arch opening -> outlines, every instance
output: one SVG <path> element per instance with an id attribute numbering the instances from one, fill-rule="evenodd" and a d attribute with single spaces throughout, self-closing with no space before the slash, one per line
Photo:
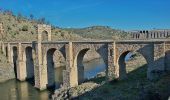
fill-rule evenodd
<path id="1" fill-rule="evenodd" d="M 86 81 L 90 80 L 94 78 L 100 78 L 105 79 L 106 71 L 106 65 L 103 58 L 101 56 L 97 51 L 88 49 L 84 49 L 80 51 L 77 55 L 74 63 L 76 64 L 75 66 L 77 67 L 78 79 L 78 84 L 80 84 Z"/>
<path id="2" fill-rule="evenodd" d="M 17 47 L 14 46 L 12 49 L 12 54 L 14 67 L 15 78 L 17 78 L 17 60 L 18 56 L 17 51 Z"/>
<path id="3" fill-rule="evenodd" d="M 125 51 L 127 52 L 122 53 L 119 58 L 118 60 L 119 70 L 119 79 L 121 80 L 129 78 L 136 78 L 130 75 L 132 75 L 136 76 L 140 78 L 147 78 L 147 62 L 143 55 L 138 52 L 129 51 Z M 136 75 L 134 74 L 135 72 L 136 74 Z"/>
<path id="4" fill-rule="evenodd" d="M 25 48 L 26 62 L 26 67 L 27 77 L 26 78 L 30 83 L 35 84 L 34 77 L 34 64 L 33 55 L 33 51 L 32 47 L 27 47 Z"/>
<path id="5" fill-rule="evenodd" d="M 63 70 L 66 70 L 65 62 L 65 58 L 64 58 L 62 53 L 58 50 L 57 50 L 54 48 L 50 49 L 47 51 L 46 59 L 47 61 L 47 78 L 48 82 L 47 84 L 47 88 L 52 89 L 57 89 L 62 86 L 63 82 Z"/>
<path id="6" fill-rule="evenodd" d="M 42 39 L 40 40 L 44 41 L 48 41 L 48 32 L 47 31 L 43 31 L 41 35 L 41 36 Z"/>

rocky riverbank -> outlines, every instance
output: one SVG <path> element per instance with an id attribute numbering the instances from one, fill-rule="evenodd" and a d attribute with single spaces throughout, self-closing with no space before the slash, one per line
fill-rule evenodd
<path id="1" fill-rule="evenodd" d="M 15 78 L 14 69 L 12 65 L 8 63 L 6 57 L 2 54 L 0 54 L 0 83 L 3 82 L 8 81 L 6 80 L 14 79 Z"/>
<path id="2" fill-rule="evenodd" d="M 97 76 L 90 80 L 87 80 L 87 82 L 83 83 L 82 84 L 77 86 L 78 87 L 68 88 L 63 88 L 57 89 L 52 97 L 53 100 L 67 100 L 74 99 L 78 99 L 79 96 L 83 95 L 83 94 L 91 91 L 96 88 L 100 87 L 101 85 L 105 83 L 105 82 L 100 80 L 99 78 L 105 79 L 104 78 L 105 74 L 106 73 L 102 72 L 97 75 Z M 93 81 L 101 81 L 98 83 Z"/>
<path id="3" fill-rule="evenodd" d="M 85 83 L 74 88 L 67 89 L 63 88 L 60 89 L 55 91 L 55 95 L 53 95 L 52 99 L 55 100 L 65 100 L 76 99 L 78 96 L 83 94 L 94 89 L 95 88 L 99 87 L 100 85 L 96 83 L 90 82 L 86 83 Z"/>

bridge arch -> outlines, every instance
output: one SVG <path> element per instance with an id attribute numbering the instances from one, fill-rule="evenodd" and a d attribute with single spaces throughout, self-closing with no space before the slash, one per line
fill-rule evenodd
<path id="1" fill-rule="evenodd" d="M 93 52 L 101 57 L 105 65 L 106 74 L 105 72 L 106 75 L 107 73 L 107 67 L 106 69 L 107 64 L 105 63 L 107 63 L 105 59 L 101 53 L 101 52 L 93 48 L 85 48 L 77 52 L 75 57 L 74 60 L 74 66 L 77 71 L 77 78 L 78 84 L 80 84 L 84 82 L 85 80 L 85 75 L 84 77 L 85 73 L 85 68 L 83 63 L 83 59 L 87 53 L 88 51 L 92 51 Z"/>
<path id="2" fill-rule="evenodd" d="M 129 78 L 127 76 L 127 69 L 126 62 L 126 58 L 128 55 L 129 54 L 134 52 L 135 53 L 140 54 L 140 56 L 142 56 L 145 60 L 147 68 L 148 70 L 148 59 L 143 53 L 143 52 L 131 50 L 126 50 L 128 51 L 125 51 L 119 55 L 118 60 L 117 58 L 117 62 L 119 70 L 118 73 L 119 71 L 119 79 L 122 80 Z"/>
<path id="3" fill-rule="evenodd" d="M 32 47 L 29 46 L 25 48 L 25 56 L 26 66 L 27 78 L 28 80 L 31 79 L 34 81 L 34 59 L 33 58 L 34 52 L 32 48 Z"/>
<path id="4" fill-rule="evenodd" d="M 65 65 L 61 65 L 60 67 L 60 64 L 57 64 L 62 62 L 66 63 L 65 62 L 65 58 L 62 52 L 59 50 L 55 48 L 51 48 L 47 50 L 46 53 L 43 58 L 44 71 L 47 73 L 44 78 L 46 78 L 45 81 L 46 79 L 47 88 L 53 88 L 51 89 L 57 88 L 61 87 L 59 86 L 63 84 L 63 70 L 67 69 L 66 68 Z M 58 61 L 60 60 L 64 60 L 64 61 Z"/>

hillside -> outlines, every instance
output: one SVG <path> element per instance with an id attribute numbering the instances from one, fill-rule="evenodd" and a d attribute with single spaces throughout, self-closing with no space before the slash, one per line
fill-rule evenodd
<path id="1" fill-rule="evenodd" d="M 77 34 L 83 37 L 83 38 L 98 39 L 116 39 L 125 38 L 129 38 L 129 34 L 128 34 L 125 32 L 121 30 L 115 29 L 113 29 L 107 26 L 90 26 L 92 27 L 82 28 L 71 28 L 63 29 L 68 31 L 69 31 L 69 32 Z"/>
<path id="2" fill-rule="evenodd" d="M 12 12 L 4 12 L 2 13 L 1 11 L 0 16 L 0 22 L 3 23 L 3 27 L 5 32 L 4 33 L 3 38 L 4 36 L 3 40 L 6 41 L 34 41 L 38 39 L 36 39 L 37 37 L 37 25 L 40 23 L 44 23 L 37 20 L 29 19 L 20 15 L 16 16 L 13 15 Z M 52 39 L 53 41 L 58 40 L 77 40 L 82 39 L 82 37 L 76 34 L 71 34 L 68 32 L 64 30 L 62 30 L 58 28 L 52 27 Z"/>

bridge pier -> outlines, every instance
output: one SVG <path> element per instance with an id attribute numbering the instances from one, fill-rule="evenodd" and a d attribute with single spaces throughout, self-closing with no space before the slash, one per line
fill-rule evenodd
<path id="1" fill-rule="evenodd" d="M 24 60 L 24 56 L 23 56 L 21 43 L 18 43 L 18 54 L 17 67 L 17 79 L 21 81 L 25 81 L 27 76 L 26 67 L 26 61 Z"/>
<path id="2" fill-rule="evenodd" d="M 64 87 L 74 87 L 78 85 L 78 78 L 77 71 L 77 67 L 74 62 L 73 55 L 73 48 L 72 44 L 73 46 L 72 42 L 68 42 L 70 43 L 65 45 L 67 46 L 65 48 L 67 53 L 66 54 L 66 72 L 65 70 L 63 74 L 65 74 L 63 78 L 64 78 L 63 81 L 64 85 L 63 83 Z"/>
<path id="3" fill-rule="evenodd" d="M 147 71 L 147 76 L 149 80 L 154 80 L 159 78 L 165 71 L 166 70 L 165 65 L 165 43 L 164 42 L 159 44 L 154 44 L 154 52 L 153 50 L 154 55 L 153 58 L 154 56 L 153 60 L 154 60 L 152 64 L 152 66 L 151 64 Z"/>
<path id="4" fill-rule="evenodd" d="M 111 44 L 108 44 L 108 59 L 107 57 L 108 61 L 108 70 L 106 69 L 108 72 L 106 72 L 106 76 L 108 81 L 110 81 L 114 79 L 115 77 L 116 79 L 115 70 L 115 65 L 114 61 L 115 57 L 114 59 L 115 51 L 115 42 Z"/>
<path id="5" fill-rule="evenodd" d="M 47 68 L 44 68 L 48 65 L 44 65 L 47 63 L 43 63 L 42 58 L 43 60 L 42 55 L 42 50 L 41 43 L 39 40 L 37 44 L 34 44 L 33 42 L 33 49 L 35 50 L 36 56 L 36 61 L 34 67 L 35 82 L 35 87 L 39 89 L 40 90 L 45 90 L 47 87 L 48 82 L 47 77 L 47 70 L 44 70 Z"/>
<path id="6" fill-rule="evenodd" d="M 12 51 L 11 53 L 11 47 L 9 42 L 7 45 L 7 58 L 9 63 L 12 63 L 12 53 L 11 55 Z"/>

